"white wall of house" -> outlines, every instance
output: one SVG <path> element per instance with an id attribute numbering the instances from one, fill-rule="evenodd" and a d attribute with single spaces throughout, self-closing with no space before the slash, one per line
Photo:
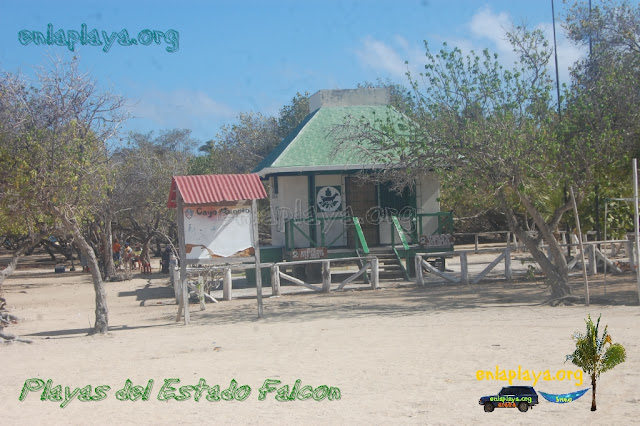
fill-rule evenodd
<path id="1" fill-rule="evenodd" d="M 275 194 L 274 176 L 270 178 L 270 194 L 272 225 L 272 246 L 285 247 L 285 220 L 292 218 L 307 218 L 309 213 L 308 180 L 307 176 L 278 176 L 278 193 Z M 440 211 L 440 204 L 438 200 L 440 196 L 439 181 L 436 173 L 430 173 L 422 176 L 416 183 L 416 204 L 418 213 L 434 213 Z M 315 188 L 326 186 L 340 186 L 341 190 L 342 202 L 339 210 L 331 213 L 317 211 L 317 217 L 327 219 L 344 215 L 346 207 L 349 203 L 345 195 L 345 176 L 341 174 L 315 175 Z M 344 230 L 344 222 L 340 220 L 333 221 L 327 220 L 325 230 L 325 244 L 327 245 L 337 238 L 332 246 L 347 246 L 347 234 Z M 382 219 L 379 226 L 380 243 L 384 245 L 391 244 L 392 225 L 390 220 Z M 438 220 L 434 218 L 423 218 L 423 234 L 429 235 L 437 230 Z M 310 247 L 308 240 L 298 232 L 295 232 L 295 247 Z M 309 236 L 309 226 L 305 224 L 297 225 Z M 401 224 L 408 230 L 411 224 L 410 220 L 401 220 Z M 318 240 L 320 241 L 320 226 L 317 226 Z M 396 244 L 400 244 L 400 240 L 396 234 L 395 239 Z"/>
<path id="2" fill-rule="evenodd" d="M 276 247 L 285 247 L 285 219 L 308 217 L 308 181 L 306 176 L 278 176 L 278 194 L 275 193 L 274 177 L 270 177 L 270 197 L 271 215 L 272 245 Z M 310 245 L 307 239 L 298 232 L 295 232 L 295 247 L 309 247 Z M 297 224 L 308 236 L 309 230 L 308 224 Z"/>

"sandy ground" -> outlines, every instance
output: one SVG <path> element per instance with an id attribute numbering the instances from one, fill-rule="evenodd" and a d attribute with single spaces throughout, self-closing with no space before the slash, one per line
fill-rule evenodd
<path id="1" fill-rule="evenodd" d="M 199 422 L 233 424 L 630 424 L 639 422 L 640 348 L 640 315 L 634 278 L 629 275 L 609 281 L 607 298 L 599 276 L 591 279 L 592 306 L 550 307 L 542 304 L 548 292 L 535 284 L 495 282 L 466 286 L 433 284 L 421 287 L 383 282 L 380 290 L 354 290 L 324 294 L 287 294 L 273 299 L 265 288 L 264 319 L 258 321 L 255 297 L 207 305 L 204 311 L 191 304 L 191 326 L 175 323 L 176 309 L 167 277 L 157 273 L 150 276 L 135 275 L 132 281 L 107 283 L 110 329 L 108 336 L 87 336 L 87 329 L 94 320 L 94 295 L 89 276 L 78 272 L 54 274 L 52 268 L 40 269 L 20 269 L 4 284 L 11 311 L 23 320 L 5 330 L 34 340 L 34 344 L 1 345 L 0 408 L 2 424 L 194 424 Z M 601 314 L 614 340 L 626 346 L 628 360 L 600 377 L 597 390 L 598 411 L 590 412 L 591 392 L 570 404 L 555 404 L 544 401 L 524 414 L 515 409 L 499 409 L 486 414 L 478 403 L 479 396 L 496 394 L 506 382 L 476 379 L 477 370 L 514 369 L 542 371 L 577 370 L 564 359 L 574 348 L 572 332 L 584 330 L 584 319 L 589 313 L 596 317 Z M 165 379 L 181 379 L 174 387 L 197 384 L 201 378 L 211 387 L 229 388 L 232 379 L 250 393 L 244 401 L 206 401 L 206 391 L 196 403 L 193 390 L 186 401 L 159 401 Z M 340 389 L 341 399 L 276 401 L 277 390 L 260 399 L 260 389 L 267 379 L 278 380 L 291 390 L 296 380 L 315 389 L 322 385 Z M 52 380 L 50 398 L 55 398 L 55 386 L 68 387 L 70 393 L 90 385 L 92 397 L 97 397 L 96 386 L 110 386 L 103 401 L 79 401 L 77 393 L 64 409 L 61 401 L 48 401 L 43 389 L 27 392 L 23 401 L 18 400 L 28 379 Z M 534 388 L 551 393 L 565 393 L 589 387 L 588 378 L 579 386 L 576 379 L 545 381 L 541 377 Z M 115 397 L 127 380 L 144 387 L 153 379 L 148 400 L 122 401 Z M 576 294 L 581 292 L 582 282 L 574 283 Z M 512 384 L 533 385 L 529 382 L 515 379 Z"/>

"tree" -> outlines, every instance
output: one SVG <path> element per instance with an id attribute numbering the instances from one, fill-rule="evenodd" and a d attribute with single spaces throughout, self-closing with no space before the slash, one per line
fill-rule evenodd
<path id="1" fill-rule="evenodd" d="M 237 123 L 223 126 L 215 138 L 206 142 L 199 150 L 207 155 L 192 158 L 189 174 L 228 173 L 249 173 L 291 132 L 296 128 L 309 113 L 308 94 L 297 93 L 289 104 L 281 108 L 277 118 L 251 112 L 238 114 Z"/>
<path id="2" fill-rule="evenodd" d="M 595 326 L 589 315 L 586 321 L 586 333 L 582 334 L 576 332 L 573 337 L 576 342 L 576 350 L 571 354 L 566 356 L 566 360 L 581 368 L 584 372 L 590 375 L 592 388 L 592 400 L 591 411 L 596 411 L 596 381 L 600 374 L 609 370 L 626 360 L 626 353 L 624 347 L 618 343 L 613 343 L 606 326 L 601 336 L 598 336 L 598 331 L 600 320 L 600 315 Z"/>
<path id="3" fill-rule="evenodd" d="M 153 132 L 145 133 L 130 133 L 127 145 L 114 153 L 112 161 L 115 165 L 115 185 L 110 206 L 117 212 L 118 230 L 127 237 L 134 237 L 143 244 L 142 251 L 142 259 L 150 260 L 149 248 L 153 237 L 168 238 L 171 230 L 175 225 L 175 211 L 166 207 L 172 176 L 187 174 L 188 161 L 193 157 L 192 151 L 198 142 L 191 137 L 191 131 L 186 129 L 165 130 L 156 137 Z"/>
<path id="4" fill-rule="evenodd" d="M 566 133 L 578 139 L 589 142 L 593 140 L 607 141 L 611 146 L 625 146 L 623 151 L 604 149 L 598 153 L 607 159 L 603 164 L 605 169 L 595 170 L 595 183 L 602 197 L 622 197 L 631 195 L 631 157 L 637 157 L 640 151 L 637 141 L 640 136 L 640 93 L 636 90 L 640 83 L 640 5 L 633 5 L 626 1 L 610 1 L 595 1 L 592 9 L 586 2 L 573 2 L 567 11 L 564 25 L 569 36 L 576 44 L 589 47 L 589 55 L 575 64 L 572 71 L 572 85 L 566 96 L 567 104 L 565 117 Z M 633 222 L 628 220 L 628 229 L 633 229 Z"/>
<path id="5" fill-rule="evenodd" d="M 2 86 L 3 133 L 6 134 L 3 159 L 13 165 L 3 177 L 2 184 L 8 196 L 15 200 L 23 199 L 52 217 L 70 234 L 88 261 L 92 276 L 96 298 L 95 323 L 93 332 L 105 334 L 108 330 L 108 310 L 104 286 L 95 253 L 83 233 L 83 221 L 91 218 L 95 207 L 100 205 L 108 189 L 107 141 L 116 135 L 120 125 L 127 117 L 124 98 L 100 90 L 96 82 L 78 70 L 78 61 L 74 58 L 70 63 L 54 59 L 50 69 L 40 68 L 35 81 L 27 81 L 23 76 L 7 74 L 3 76 Z"/>
<path id="6" fill-rule="evenodd" d="M 480 54 L 464 55 L 460 49 L 449 49 L 446 45 L 435 55 L 426 43 L 426 68 L 417 78 L 409 77 L 416 105 L 415 112 L 404 122 L 367 125 L 355 119 L 345 127 L 345 139 L 360 140 L 360 152 L 377 162 L 386 162 L 394 166 L 385 170 L 384 179 L 394 178 L 397 188 L 409 184 L 420 174 L 434 170 L 445 176 L 454 170 L 462 185 L 478 188 L 481 194 L 492 197 L 506 217 L 509 228 L 523 242 L 543 271 L 550 286 L 552 304 L 575 300 L 568 285 L 568 270 L 566 258 L 554 234 L 564 213 L 572 209 L 572 202 L 561 197 L 564 185 L 574 185 L 579 203 L 584 189 L 593 182 L 594 170 L 602 168 L 607 159 L 598 154 L 605 149 L 615 156 L 623 147 L 593 138 L 587 144 L 575 137 L 567 137 L 557 114 L 553 94 L 553 83 L 546 71 L 551 51 L 541 31 L 517 27 L 507 33 L 520 61 L 511 68 L 505 68 L 499 61 L 497 55 L 485 50 Z M 522 218 L 525 214 L 532 219 L 536 232 L 531 234 Z M 549 256 L 539 246 L 543 239 L 549 246 Z"/>

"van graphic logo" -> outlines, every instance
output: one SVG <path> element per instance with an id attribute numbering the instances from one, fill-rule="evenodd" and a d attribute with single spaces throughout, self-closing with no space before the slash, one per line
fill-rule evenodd
<path id="1" fill-rule="evenodd" d="M 194 213 L 192 209 L 191 208 L 187 208 L 184 212 L 185 216 L 187 219 L 191 219 L 192 218 Z"/>
<path id="2" fill-rule="evenodd" d="M 318 187 L 317 192 L 316 203 L 319 210 L 323 212 L 333 212 L 338 211 L 341 207 L 341 195 L 339 186 L 326 186 L 324 187 Z"/>

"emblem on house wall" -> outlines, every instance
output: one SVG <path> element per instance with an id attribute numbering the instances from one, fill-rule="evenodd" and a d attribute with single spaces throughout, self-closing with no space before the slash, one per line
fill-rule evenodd
<path id="1" fill-rule="evenodd" d="M 341 209 L 342 202 L 341 195 L 341 186 L 324 186 L 322 187 L 316 187 L 316 206 L 320 212 L 333 212 L 337 211 Z"/>

